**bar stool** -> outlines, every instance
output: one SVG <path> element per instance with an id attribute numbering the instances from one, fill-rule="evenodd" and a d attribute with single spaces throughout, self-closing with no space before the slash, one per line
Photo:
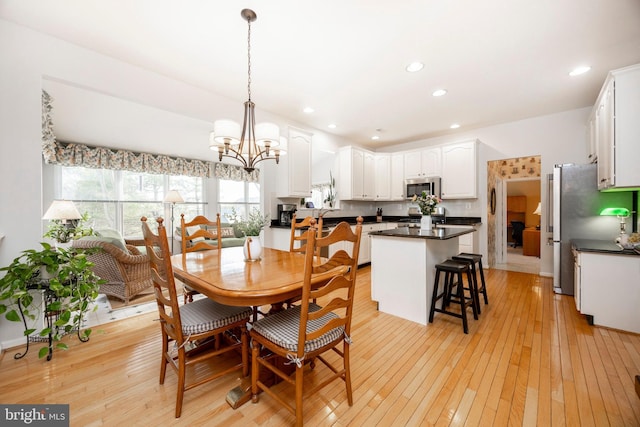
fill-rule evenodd
<path id="1" fill-rule="evenodd" d="M 470 296 L 466 297 L 464 291 L 465 289 L 461 274 L 466 273 L 469 284 L 473 283 L 468 263 L 451 260 L 447 260 L 435 266 L 436 270 L 431 304 L 429 318 L 429 323 L 433 323 L 434 313 L 437 312 L 457 317 L 462 319 L 464 333 L 468 335 L 467 307 L 471 306 L 473 311 L 474 319 L 478 319 L 475 300 L 472 288 L 470 288 Z M 451 302 L 460 304 L 461 308 L 461 312 L 459 313 L 448 311 L 447 308 Z M 439 282 L 441 272 L 445 272 L 443 292 L 438 295 Z M 441 309 L 436 308 L 436 301 L 442 299 Z M 452 293 L 455 286 L 456 288 L 456 294 Z M 457 281 L 453 280 L 457 277 Z"/>
<path id="2" fill-rule="evenodd" d="M 468 262 L 471 270 L 472 277 L 474 278 L 477 297 L 476 299 L 478 304 L 478 313 L 482 313 L 481 312 L 479 301 L 479 294 L 482 293 L 484 298 L 484 304 L 487 305 L 488 303 L 488 299 L 482 263 L 482 254 L 464 253 L 460 253 L 459 255 L 452 257 L 453 260 L 460 261 L 464 261 Z M 479 270 L 481 281 L 481 287 L 478 282 L 477 274 Z M 479 266 L 476 269 L 476 263 Z"/>

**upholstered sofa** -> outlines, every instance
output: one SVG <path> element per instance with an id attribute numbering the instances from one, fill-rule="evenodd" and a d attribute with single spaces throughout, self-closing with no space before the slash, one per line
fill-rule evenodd
<path id="1" fill-rule="evenodd" d="M 222 237 L 221 242 L 223 248 L 227 247 L 242 246 L 245 241 L 245 237 L 232 224 L 225 223 L 221 223 L 221 233 Z M 176 227 L 174 237 L 176 241 L 180 242 L 182 239 L 181 227 Z M 208 227 L 215 233 L 216 231 L 214 227 Z M 217 239 L 211 239 L 211 240 L 214 245 Z M 188 229 L 186 234 L 189 235 Z"/>
<path id="2" fill-rule="evenodd" d="M 125 304 L 129 303 L 130 299 L 147 289 L 153 287 L 149 257 L 138 248 L 144 246 L 144 240 L 123 239 L 116 230 L 101 230 L 98 236 L 88 236 L 72 242 L 72 247 L 83 248 L 101 248 L 101 250 L 88 256 L 89 260 L 94 263 L 93 269 L 96 275 L 108 282 L 101 285 L 99 292 L 123 300 Z"/>

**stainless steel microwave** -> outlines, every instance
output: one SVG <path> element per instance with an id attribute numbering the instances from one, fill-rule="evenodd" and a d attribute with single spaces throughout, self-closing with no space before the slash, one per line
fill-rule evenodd
<path id="1" fill-rule="evenodd" d="M 405 182 L 405 194 L 407 199 L 412 199 L 414 195 L 420 195 L 424 191 L 430 195 L 435 195 L 440 198 L 441 196 L 441 177 L 426 177 L 422 178 L 406 179 Z"/>

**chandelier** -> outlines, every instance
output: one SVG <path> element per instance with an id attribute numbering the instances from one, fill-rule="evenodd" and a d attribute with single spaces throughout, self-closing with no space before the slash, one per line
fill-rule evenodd
<path id="1" fill-rule="evenodd" d="M 248 22 L 248 36 L 247 41 L 248 49 L 248 82 L 247 86 L 248 94 L 248 99 L 244 104 L 244 120 L 242 125 L 227 119 L 215 120 L 214 129 L 210 136 L 209 146 L 212 151 L 217 149 L 220 161 L 225 157 L 229 157 L 239 161 L 247 172 L 253 172 L 256 164 L 263 160 L 272 159 L 279 163 L 280 154 L 284 154 L 285 140 L 280 138 L 280 131 L 278 126 L 272 123 L 255 124 L 255 105 L 251 98 L 251 23 L 256 20 L 257 16 L 253 10 L 243 9 L 241 13 L 242 18 Z"/>

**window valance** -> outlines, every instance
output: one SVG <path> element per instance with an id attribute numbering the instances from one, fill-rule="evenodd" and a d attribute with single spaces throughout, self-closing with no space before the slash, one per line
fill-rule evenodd
<path id="1" fill-rule="evenodd" d="M 49 164 L 58 164 L 64 166 L 76 166 L 93 168 L 127 170 L 137 172 L 141 172 L 174 175 L 180 175 L 209 178 L 213 176 L 222 179 L 256 182 L 260 179 L 258 169 L 249 174 L 242 167 L 193 159 L 180 158 L 157 154 L 133 152 L 133 151 L 90 146 L 83 144 L 57 141 L 53 129 L 53 125 L 50 114 L 52 107 L 52 99 L 48 93 L 42 90 L 42 149 L 45 162 Z"/>

